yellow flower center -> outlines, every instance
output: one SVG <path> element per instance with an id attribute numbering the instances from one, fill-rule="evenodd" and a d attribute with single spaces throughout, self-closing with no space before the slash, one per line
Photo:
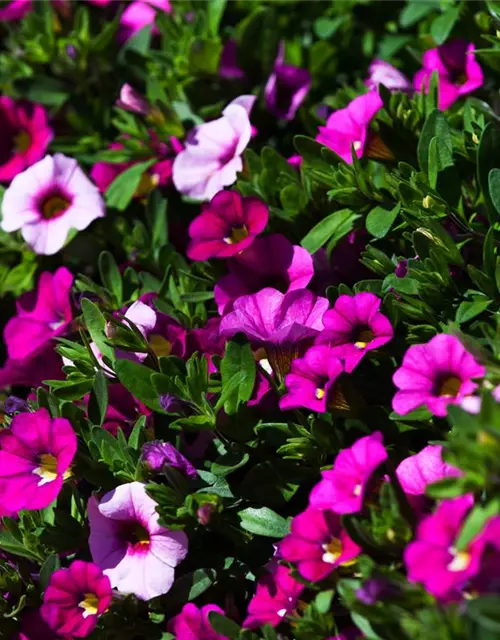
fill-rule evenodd
<path id="1" fill-rule="evenodd" d="M 142 545 L 150 545 L 150 537 L 149 533 L 146 528 L 141 525 L 142 524 L 137 523 L 134 527 L 133 535 L 137 544 Z"/>
<path id="2" fill-rule="evenodd" d="M 322 557 L 323 562 L 333 564 L 338 560 L 343 551 L 341 542 L 337 537 L 333 537 L 329 543 L 321 546 L 325 552 Z"/>
<path id="3" fill-rule="evenodd" d="M 359 349 L 363 349 L 373 340 L 374 336 L 373 332 L 367 328 L 363 328 L 357 333 L 356 339 L 354 343 L 355 347 Z"/>
<path id="4" fill-rule="evenodd" d="M 315 392 L 315 396 L 317 400 L 321 400 L 324 398 L 325 394 L 325 390 L 322 388 L 317 388 Z"/>
<path id="5" fill-rule="evenodd" d="M 39 475 L 41 479 L 38 483 L 38 486 L 42 486 L 53 481 L 57 478 L 57 459 L 51 454 L 42 454 L 39 458 L 40 466 L 33 470 L 33 474 Z"/>
<path id="6" fill-rule="evenodd" d="M 353 142 L 353 147 L 355 151 L 359 151 L 361 148 L 362 144 L 360 140 L 357 140 Z"/>
<path id="7" fill-rule="evenodd" d="M 63 197 L 59 195 L 52 195 L 44 200 L 41 206 L 41 211 L 43 219 L 53 219 L 58 217 L 66 211 L 70 204 L 68 200 Z"/>
<path id="8" fill-rule="evenodd" d="M 248 237 L 249 234 L 246 226 L 244 225 L 240 227 L 232 227 L 230 236 L 224 237 L 224 242 L 229 245 L 238 243 Z"/>
<path id="9" fill-rule="evenodd" d="M 154 334 L 149 337 L 148 341 L 151 348 L 157 357 L 168 356 L 170 355 L 172 348 L 172 344 L 166 339 L 162 335 Z"/>
<path id="10" fill-rule="evenodd" d="M 135 196 L 140 197 L 146 196 L 155 189 L 159 182 L 159 178 L 157 174 L 152 174 L 145 172 L 142 176 L 134 194 Z"/>
<path id="11" fill-rule="evenodd" d="M 14 146 L 16 151 L 22 153 L 26 151 L 30 148 L 32 142 L 31 137 L 27 131 L 21 129 L 14 137 Z"/>
<path id="12" fill-rule="evenodd" d="M 99 600 L 95 593 L 85 593 L 84 598 L 79 604 L 78 606 L 83 609 L 82 617 L 85 619 L 91 615 L 97 615 L 98 610 Z"/>
<path id="13" fill-rule="evenodd" d="M 454 549 L 449 549 L 453 556 L 453 558 L 447 566 L 448 570 L 452 572 L 458 572 L 463 571 L 468 568 L 472 558 L 470 554 L 466 551 L 457 551 Z"/>
<path id="14" fill-rule="evenodd" d="M 449 375 L 444 378 L 438 382 L 437 389 L 437 395 L 444 397 L 456 397 L 459 393 L 462 382 L 457 376 Z"/>

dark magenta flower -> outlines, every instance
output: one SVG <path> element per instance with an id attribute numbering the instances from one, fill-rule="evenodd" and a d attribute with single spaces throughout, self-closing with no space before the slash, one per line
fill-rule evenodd
<path id="1" fill-rule="evenodd" d="M 211 604 L 205 605 L 199 609 L 194 603 L 186 603 L 179 614 L 171 619 L 168 624 L 168 631 L 174 634 L 176 640 L 227 640 L 227 637 L 215 632 L 210 623 L 208 615 L 212 612 L 216 612 L 222 615 L 225 613 L 217 605 Z"/>
<path id="2" fill-rule="evenodd" d="M 392 401 L 393 410 L 402 415 L 425 405 L 435 416 L 446 417 L 448 404 L 458 404 L 467 396 L 472 394 L 478 385 L 471 380 L 475 378 L 482 378 L 485 374 L 485 368 L 477 362 L 456 337 L 448 334 L 437 334 L 428 343 L 410 346 L 404 356 L 402 365 L 394 374 L 393 381 L 398 390 Z"/>
<path id="3" fill-rule="evenodd" d="M 11 512 L 26 509 L 33 510 L 45 508 L 53 502 L 61 490 L 64 480 L 70 473 L 70 467 L 77 449 L 77 439 L 69 421 L 64 418 L 52 419 L 46 409 L 40 409 L 33 413 L 19 413 L 13 418 L 10 428 L 0 431 L 0 509 L 4 504 L 7 511 Z"/>
<path id="4" fill-rule="evenodd" d="M 258 581 L 256 591 L 248 606 L 246 618 L 243 623 L 243 628 L 257 628 L 270 623 L 274 628 L 287 617 L 293 614 L 299 596 L 305 587 L 291 576 L 291 570 L 283 565 L 276 566 Z"/>
<path id="5" fill-rule="evenodd" d="M 53 573 L 44 594 L 44 599 L 40 611 L 41 616 L 48 626 L 61 636 L 69 636 L 77 638 L 83 638 L 90 634 L 96 626 L 98 619 L 110 606 L 112 598 L 112 593 L 110 581 L 95 564 L 76 560 L 67 568 L 61 569 Z"/>
<path id="6" fill-rule="evenodd" d="M 0 99 L 0 124 L 2 132 L 0 139 L 0 182 L 9 181 L 30 166 L 43 158 L 53 137 L 53 130 L 49 127 L 47 113 L 44 107 L 38 104 L 30 103 L 26 101 L 18 101 L 3 95 Z M 9 8 L 0 9 L 0 22 L 2 21 L 1 14 Z"/>
<path id="7" fill-rule="evenodd" d="M 268 80 L 264 90 L 266 108 L 274 115 L 279 118 L 286 120 L 293 120 L 297 110 L 304 100 L 311 86 L 311 75 L 307 70 L 291 65 L 285 64 L 284 59 L 285 49 L 284 42 L 280 42 L 278 53 L 275 61 L 273 70 Z"/>
<path id="8" fill-rule="evenodd" d="M 350 564 L 361 552 L 360 547 L 353 542 L 342 527 L 339 516 L 328 509 L 323 511 L 312 508 L 308 509 L 294 518 L 291 524 L 291 533 L 282 540 L 279 546 L 279 550 L 282 558 L 287 561 L 296 564 L 300 575 L 305 579 L 315 582 L 323 579 L 339 566 Z"/>
<path id="9" fill-rule="evenodd" d="M 142 451 L 142 460 L 152 471 L 160 472 L 166 468 L 171 467 L 177 469 L 187 476 L 193 478 L 197 477 L 198 473 L 191 463 L 170 443 L 157 440 L 143 444 Z"/>
<path id="10" fill-rule="evenodd" d="M 221 54 L 219 66 L 219 76 L 228 80 L 238 80 L 246 78 L 245 72 L 239 67 L 237 57 L 237 42 L 231 38 L 225 43 Z"/>
<path id="11" fill-rule="evenodd" d="M 290 371 L 286 376 L 285 381 L 287 392 L 280 400 L 280 408 L 284 410 L 304 407 L 313 411 L 326 412 L 334 389 L 335 382 L 343 371 L 343 365 L 332 349 L 326 346 L 314 346 L 307 350 L 303 357 L 293 360 Z"/>
<path id="12" fill-rule="evenodd" d="M 382 435 L 379 431 L 359 439 L 349 448 L 340 451 L 335 460 L 333 470 L 322 471 L 322 480 L 315 486 L 311 492 L 309 501 L 311 506 L 318 509 L 329 509 L 338 514 L 355 513 L 361 510 L 366 487 L 373 473 L 387 458 L 387 453 L 382 443 Z"/>
<path id="13" fill-rule="evenodd" d="M 419 92 L 423 86 L 427 90 L 433 72 L 437 70 L 439 82 L 439 108 L 443 110 L 447 109 L 462 96 L 467 95 L 483 85 L 484 79 L 483 72 L 474 55 L 475 46 L 472 42 L 468 44 L 464 41 L 456 39 L 448 42 L 435 49 L 425 51 L 423 58 L 423 68 L 416 73 L 413 82 L 415 89 Z"/>
<path id="14" fill-rule="evenodd" d="M 214 289 L 215 299 L 220 314 L 223 315 L 232 309 L 233 303 L 239 297 L 257 292 L 266 287 L 272 287 L 284 293 L 298 289 L 304 289 L 309 283 L 314 275 L 313 260 L 308 251 L 297 245 L 293 245 L 286 237 L 280 234 L 273 234 L 256 238 L 251 246 L 228 261 L 229 274 L 221 278 L 217 283 Z"/>
<path id="15" fill-rule="evenodd" d="M 335 355 L 344 361 L 346 371 L 351 372 L 359 363 L 368 351 L 376 349 L 390 341 L 394 335 L 390 320 L 379 311 L 381 299 L 369 292 L 362 292 L 352 296 L 342 295 L 336 300 L 333 308 L 325 313 L 323 320 L 325 329 L 319 336 L 317 341 L 322 344 L 327 344 L 332 347 Z"/>
<path id="16" fill-rule="evenodd" d="M 189 234 L 191 239 L 187 252 L 188 256 L 193 260 L 203 261 L 214 257 L 223 258 L 234 256 L 250 246 L 258 234 L 263 233 L 268 221 L 268 206 L 258 198 L 250 197 L 242 197 L 238 192 L 226 190 L 216 194 L 198 217 L 190 223 Z"/>
<path id="17" fill-rule="evenodd" d="M 24 15 L 31 11 L 32 7 L 32 0 L 9 0 L 0 9 L 0 22 L 18 21 L 24 17 Z"/>

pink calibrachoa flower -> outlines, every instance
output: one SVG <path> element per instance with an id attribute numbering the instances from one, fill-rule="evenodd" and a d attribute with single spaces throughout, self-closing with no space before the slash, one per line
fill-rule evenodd
<path id="1" fill-rule="evenodd" d="M 248 615 L 243 624 L 243 628 L 258 628 L 266 624 L 270 624 L 274 627 L 281 623 L 286 617 L 292 615 L 296 607 L 298 598 L 305 587 L 291 576 L 291 570 L 282 565 L 276 566 L 258 581 L 256 591 L 248 606 L 247 611 Z"/>
<path id="2" fill-rule="evenodd" d="M 382 100 L 375 89 L 352 100 L 346 108 L 333 112 L 328 118 L 326 127 L 320 127 L 316 140 L 334 151 L 348 164 L 352 164 L 352 158 L 351 145 L 359 159 L 363 156 L 369 125 L 374 116 L 383 106 Z"/>
<path id="3" fill-rule="evenodd" d="M 314 346 L 307 350 L 303 357 L 293 360 L 290 371 L 286 376 L 285 381 L 287 392 L 280 400 L 280 410 L 294 409 L 304 407 L 313 411 L 326 412 L 333 392 L 335 383 L 343 370 L 342 363 L 330 348 L 326 346 Z"/>
<path id="4" fill-rule="evenodd" d="M 396 472 L 399 482 L 405 493 L 410 496 L 423 496 L 428 485 L 439 481 L 447 477 L 457 477 L 462 475 L 461 471 L 452 465 L 445 462 L 442 458 L 443 447 L 439 445 L 428 445 L 417 454 L 410 456 L 402 461 L 397 467 Z"/>
<path id="5" fill-rule="evenodd" d="M 368 351 L 378 348 L 390 341 L 393 336 L 392 326 L 388 318 L 379 311 L 382 300 L 370 292 L 361 292 L 353 296 L 343 295 L 338 297 L 332 309 L 326 312 L 323 319 L 325 329 L 318 338 L 317 342 L 330 345 L 333 349 L 335 354 L 345 362 L 345 370 L 350 373 L 359 363 Z"/>
<path id="6" fill-rule="evenodd" d="M 428 343 L 410 346 L 404 356 L 402 366 L 394 373 L 393 382 L 399 390 L 395 395 L 392 402 L 393 410 L 400 414 L 404 415 L 417 408 L 425 405 L 432 414 L 442 417 L 446 416 L 448 404 L 459 404 L 463 398 L 473 393 L 477 386 L 471 379 L 485 376 L 485 368 L 477 362 L 456 337 L 446 334 L 437 334 Z"/>
<path id="7" fill-rule="evenodd" d="M 381 59 L 374 59 L 370 65 L 369 70 L 369 76 L 365 83 L 366 86 L 370 89 L 377 89 L 380 83 L 388 89 L 392 91 L 409 91 L 412 87 L 410 80 L 401 72 L 391 64 Z"/>
<path id="8" fill-rule="evenodd" d="M 373 473 L 387 458 L 387 453 L 382 443 L 382 435 L 379 431 L 361 438 L 349 448 L 340 451 L 335 460 L 333 469 L 322 472 L 322 480 L 312 489 L 309 500 L 310 506 L 319 509 L 329 509 L 338 514 L 355 513 L 361 510 L 366 487 Z"/>
<path id="9" fill-rule="evenodd" d="M 58 153 L 53 156 L 48 156 L 16 176 L 4 194 L 2 205 L 2 219 L 1 226 L 4 231 L 11 232 L 21 229 L 22 236 L 36 254 L 52 255 L 61 250 L 68 238 L 71 229 L 82 230 L 89 226 L 94 220 L 105 215 L 104 203 L 97 189 L 80 168 L 75 160 Z"/>
<path id="10" fill-rule="evenodd" d="M 10 386 L 18 385 L 36 389 L 44 380 L 64 379 L 64 375 L 61 369 L 63 363 L 61 358 L 54 350 L 54 345 L 48 343 L 40 350 L 21 360 L 8 359 L 0 370 L 0 389 Z"/>
<path id="11" fill-rule="evenodd" d="M 0 8 L 0 22 L 18 21 L 24 17 L 27 13 L 31 11 L 32 7 L 32 0 L 12 0 Z"/>
<path id="12" fill-rule="evenodd" d="M 176 158 L 173 165 L 173 183 L 177 190 L 182 194 L 201 201 L 209 200 L 225 187 L 232 185 L 243 168 L 242 154 L 250 141 L 252 130 L 249 115 L 256 98 L 252 95 L 243 95 L 229 103 L 223 111 L 221 118 L 196 126 L 188 135 L 185 148 Z"/>
<path id="13" fill-rule="evenodd" d="M 95 564 L 77 560 L 67 568 L 60 569 L 52 574 L 44 595 L 43 604 L 40 610 L 41 617 L 58 635 L 82 638 L 90 634 L 96 626 L 98 619 L 110 606 L 112 598 L 112 593 L 110 581 Z"/>
<path id="14" fill-rule="evenodd" d="M 279 46 L 277 57 L 274 63 L 274 67 L 265 87 L 264 92 L 266 108 L 274 115 L 279 118 L 292 121 L 298 109 L 306 97 L 311 85 L 311 75 L 308 70 L 290 65 L 284 63 L 285 53 L 285 43 L 282 41 Z"/>
<path id="15" fill-rule="evenodd" d="M 2 129 L 2 137 L 0 143 L 0 181 L 10 181 L 21 172 L 38 161 L 44 156 L 53 136 L 53 130 L 49 127 L 47 113 L 43 106 L 25 101 L 16 101 L 9 97 L 3 95 L 0 99 L 0 125 Z"/>
<path id="16" fill-rule="evenodd" d="M 258 234 L 262 233 L 267 225 L 269 213 L 267 205 L 260 199 L 253 197 L 243 197 L 235 191 L 225 190 L 216 194 L 208 205 L 204 207 L 202 213 L 192 221 L 189 227 L 190 243 L 187 250 L 188 257 L 193 260 L 202 261 L 212 258 L 226 258 L 236 255 L 250 246 Z"/>
<path id="17" fill-rule="evenodd" d="M 158 33 L 158 29 L 155 25 L 156 11 L 160 12 L 171 13 L 172 9 L 171 4 L 169 0 L 149 0 L 139 1 L 129 2 L 120 19 L 120 29 L 119 34 L 120 40 L 125 41 L 134 35 L 143 28 L 152 24 L 152 33 Z"/>
<path id="18" fill-rule="evenodd" d="M 440 600 L 456 599 L 469 581 L 479 573 L 485 541 L 481 533 L 474 537 L 465 550 L 456 550 L 455 543 L 465 519 L 474 503 L 470 495 L 450 500 L 445 500 L 439 505 L 434 513 L 420 522 L 415 540 L 409 543 L 405 550 L 404 556 L 409 582 L 421 582 L 428 591 Z"/>
<path id="19" fill-rule="evenodd" d="M 473 43 L 468 44 L 464 41 L 456 39 L 448 42 L 435 49 L 425 51 L 423 58 L 423 68 L 415 74 L 413 83 L 416 90 L 420 91 L 423 86 L 427 89 L 433 72 L 437 70 L 439 82 L 439 108 L 443 110 L 447 109 L 462 96 L 467 95 L 483 85 L 484 79 L 482 70 L 474 55 L 475 48 Z"/>
<path id="20" fill-rule="evenodd" d="M 307 250 L 297 245 L 293 245 L 286 237 L 280 234 L 273 234 L 266 236 L 257 237 L 249 248 L 228 261 L 229 274 L 221 278 L 214 287 L 215 300 L 220 314 L 223 315 L 232 309 L 234 301 L 241 296 L 255 293 L 266 287 L 274 287 L 283 293 L 307 287 L 314 274 L 314 270 L 312 257 Z"/>
<path id="21" fill-rule="evenodd" d="M 199 609 L 194 603 L 186 603 L 179 614 L 171 619 L 168 624 L 168 631 L 174 634 L 176 640 L 227 640 L 227 637 L 215 632 L 210 623 L 208 615 L 212 612 L 216 612 L 224 616 L 224 611 L 216 605 L 210 604 L 203 606 Z"/>
<path id="22" fill-rule="evenodd" d="M 93 497 L 89 500 L 88 511 L 90 530 L 89 545 L 93 560 L 109 578 L 113 587 L 124 593 L 134 593 L 139 599 L 146 600 L 168 593 L 174 581 L 174 568 L 187 556 L 188 540 L 185 533 L 181 531 L 171 531 L 159 525 L 159 517 L 156 511 L 157 503 L 147 495 L 144 484 L 137 482 L 132 482 L 118 487 L 104 495 L 98 503 Z"/>
<path id="23" fill-rule="evenodd" d="M 339 566 L 350 564 L 361 552 L 361 548 L 353 542 L 342 527 L 339 516 L 328 509 L 323 511 L 312 508 L 308 508 L 292 520 L 291 527 L 291 533 L 280 542 L 279 549 L 282 559 L 295 564 L 301 576 L 306 579 L 315 582 L 323 579 Z"/>
<path id="24" fill-rule="evenodd" d="M 35 510 L 45 508 L 53 502 L 61 490 L 64 479 L 70 475 L 70 467 L 77 449 L 77 438 L 68 420 L 64 418 L 51 418 L 47 410 L 43 408 L 33 413 L 19 413 L 13 418 L 10 428 L 0 431 L 0 509 L 3 502 L 9 511 L 19 511 L 23 509 Z"/>
<path id="25" fill-rule="evenodd" d="M 313 340 L 322 327 L 322 318 L 328 306 L 327 298 L 316 297 L 312 292 L 304 289 L 292 291 L 284 294 L 275 289 L 266 288 L 254 294 L 240 297 L 234 302 L 234 310 L 222 318 L 220 326 L 220 335 L 229 338 L 240 332 L 245 334 L 254 347 L 264 347 L 274 370 L 283 376 L 288 372 L 292 360 L 298 356 L 302 348 Z"/>
<path id="26" fill-rule="evenodd" d="M 70 298 L 70 293 L 74 278 L 72 274 L 64 267 L 60 267 L 54 274 L 47 272 L 42 273 L 39 280 L 36 303 L 30 311 L 23 307 L 23 299 L 17 303 L 17 315 L 8 321 L 4 331 L 4 338 L 9 358 L 16 360 L 22 360 L 36 353 L 55 337 L 64 334 L 72 320 L 72 312 Z"/>

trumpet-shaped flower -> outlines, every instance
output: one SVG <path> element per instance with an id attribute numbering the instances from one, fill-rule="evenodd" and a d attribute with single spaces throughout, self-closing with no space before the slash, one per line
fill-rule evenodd
<path id="1" fill-rule="evenodd" d="M 170 620 L 168 624 L 168 630 L 175 635 L 176 640 L 227 640 L 227 636 L 216 633 L 209 622 L 209 615 L 212 611 L 223 615 L 224 613 L 217 605 L 209 604 L 198 609 L 194 603 L 186 603 L 179 614 Z"/>

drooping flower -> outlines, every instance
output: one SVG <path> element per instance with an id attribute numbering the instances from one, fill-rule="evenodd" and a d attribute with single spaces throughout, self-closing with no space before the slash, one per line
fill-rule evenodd
<path id="1" fill-rule="evenodd" d="M 237 57 L 237 41 L 230 39 L 225 43 L 220 57 L 219 70 L 219 76 L 228 80 L 234 80 L 245 79 L 246 76 L 244 71 L 239 67 Z"/>
<path id="2" fill-rule="evenodd" d="M 198 476 L 197 471 L 187 458 L 180 453 L 171 443 L 155 440 L 144 444 L 142 450 L 142 460 L 152 471 L 160 472 L 166 468 L 173 467 L 189 477 L 194 478 Z"/>
<path id="3" fill-rule="evenodd" d="M 287 392 L 280 400 L 280 409 L 284 410 L 304 407 L 313 411 L 326 412 L 329 403 L 333 400 L 332 396 L 335 391 L 335 384 L 343 369 L 342 363 L 330 348 L 326 346 L 314 346 L 307 350 L 303 357 L 293 360 L 290 371 L 286 376 L 285 381 Z"/>
<path id="4" fill-rule="evenodd" d="M 423 58 L 423 68 L 416 73 L 413 82 L 415 89 L 419 92 L 424 86 L 427 91 L 433 71 L 437 71 L 439 84 L 439 108 L 443 110 L 447 109 L 462 96 L 467 95 L 483 85 L 484 79 L 482 70 L 474 55 L 475 47 L 473 43 L 468 44 L 464 41 L 457 39 L 448 42 L 436 48 L 425 52 Z"/>
<path id="5" fill-rule="evenodd" d="M 152 24 L 152 33 L 158 33 L 158 29 L 155 25 L 155 20 L 157 11 L 161 11 L 167 13 L 171 13 L 172 9 L 170 0 L 141 0 L 128 3 L 120 19 L 120 29 L 119 34 L 120 40 L 125 41 L 134 35 L 143 28 Z"/>
<path id="6" fill-rule="evenodd" d="M 352 158 L 351 145 L 359 159 L 363 156 L 369 125 L 375 115 L 383 105 L 382 100 L 375 89 L 352 100 L 346 108 L 333 112 L 328 118 L 326 127 L 320 127 L 316 140 L 336 152 L 347 164 L 352 164 Z"/>
<path id="7" fill-rule="evenodd" d="M 4 331 L 4 340 L 6 344 L 9 358 L 16 360 L 22 360 L 36 353 L 52 339 L 64 333 L 72 319 L 72 313 L 70 299 L 70 293 L 74 278 L 72 274 L 64 267 L 60 267 L 55 273 L 43 272 L 40 277 L 38 285 L 37 298 L 34 307 L 30 310 L 23 307 L 23 298 L 17 305 L 17 315 L 9 320 Z"/>
<path id="8" fill-rule="evenodd" d="M 58 570 L 51 575 L 49 583 L 45 591 L 43 602 L 40 612 L 42 618 L 49 626 L 61 636 L 69 636 L 77 638 L 83 638 L 90 634 L 95 627 L 99 617 L 108 609 L 112 599 L 112 592 L 109 578 L 102 573 L 101 569 L 92 563 L 75 560 L 69 567 Z"/>
<path id="9" fill-rule="evenodd" d="M 10 180 L 43 157 L 53 137 L 53 132 L 48 123 L 47 113 L 43 106 L 25 101 L 16 101 L 9 97 L 3 95 L 0 99 L 0 125 L 2 129 L 2 136 L 0 140 L 0 182 L 10 181 Z M 0 21 L 2 20 L 1 13 L 8 9 L 0 9 Z"/>
<path id="10" fill-rule="evenodd" d="M 5 5 L 0 8 L 0 22 L 18 21 L 24 17 L 27 13 L 31 11 L 32 7 L 32 0 L 12 0 Z"/>
<path id="11" fill-rule="evenodd" d="M 366 86 L 370 89 L 378 89 L 379 84 L 383 85 L 388 89 L 392 91 L 409 91 L 412 87 L 410 80 L 401 72 L 391 64 L 381 59 L 374 59 L 370 65 L 369 70 L 369 76 L 365 83 Z"/>
<path id="12" fill-rule="evenodd" d="M 242 197 L 238 192 L 226 190 L 216 194 L 199 216 L 192 221 L 189 228 L 190 242 L 187 251 L 187 256 L 193 260 L 203 261 L 214 257 L 219 258 L 226 258 L 236 255 L 250 246 L 258 234 L 265 230 L 268 220 L 268 206 L 261 200 L 254 197 Z"/>
<path id="13" fill-rule="evenodd" d="M 394 335 L 390 320 L 379 311 L 381 299 L 369 292 L 361 292 L 353 296 L 342 295 L 337 298 L 333 308 L 325 313 L 323 320 L 325 329 L 316 340 L 322 344 L 327 344 L 331 346 L 336 356 L 344 360 L 346 372 L 351 372 L 359 363 L 369 350 L 376 349 L 390 341 Z"/>
<path id="14" fill-rule="evenodd" d="M 305 587 L 291 576 L 291 570 L 282 565 L 277 565 L 262 578 L 258 581 L 256 591 L 248 606 L 246 618 L 243 623 L 243 628 L 258 628 L 266 624 L 276 626 L 288 616 L 292 615 L 297 603 L 297 599 Z"/>
<path id="15" fill-rule="evenodd" d="M 393 398 L 393 410 L 400 414 L 404 415 L 424 404 L 432 414 L 442 417 L 446 416 L 448 404 L 459 404 L 464 397 L 473 393 L 477 386 L 471 379 L 485 376 L 485 368 L 477 362 L 456 337 L 446 334 L 437 334 L 428 343 L 410 346 L 404 356 L 402 366 L 394 373 L 393 382 L 399 390 Z"/>
<path id="16" fill-rule="evenodd" d="M 171 531 L 159 525 L 159 517 L 156 511 L 157 503 L 147 495 L 144 484 L 133 482 L 119 486 L 105 495 L 98 503 L 93 497 L 89 500 L 88 507 L 90 530 L 89 545 L 93 560 L 110 579 L 112 587 L 123 593 L 134 593 L 139 599 L 147 600 L 167 593 L 174 582 L 174 569 L 186 556 L 188 548 L 188 539 L 183 531 Z"/>
<path id="17" fill-rule="evenodd" d="M 283 40 L 279 45 L 278 54 L 274 63 L 273 70 L 265 86 L 264 92 L 266 108 L 274 115 L 279 118 L 286 120 L 293 120 L 298 109 L 304 100 L 311 86 L 311 75 L 308 70 L 291 65 L 285 64 L 284 60 L 285 56 L 285 48 Z"/>
<path id="18" fill-rule="evenodd" d="M 229 274 L 221 278 L 217 283 L 214 289 L 215 300 L 220 314 L 223 315 L 231 310 L 235 300 L 244 295 L 255 293 L 266 287 L 272 287 L 284 293 L 294 290 L 303 289 L 308 285 L 314 274 L 313 262 L 312 257 L 307 250 L 297 245 L 293 245 L 286 237 L 280 234 L 272 234 L 267 236 L 255 238 L 253 244 L 247 249 L 228 261 Z"/>
<path id="19" fill-rule="evenodd" d="M 313 508 L 309 508 L 294 518 L 291 524 L 291 533 L 282 540 L 279 546 L 279 550 L 282 558 L 287 561 L 296 564 L 300 575 L 306 579 L 315 582 L 323 579 L 339 566 L 351 564 L 361 551 L 360 547 L 351 540 L 341 525 L 339 516 L 331 511 L 327 510 L 321 511 Z"/>
<path id="20" fill-rule="evenodd" d="M 186 603 L 179 614 L 171 619 L 168 624 L 168 631 L 173 634 L 177 640 L 227 640 L 227 636 L 216 633 L 210 624 L 209 617 L 210 612 L 216 612 L 222 615 L 225 613 L 217 605 L 211 604 L 203 606 L 199 609 L 194 603 Z"/>
<path id="21" fill-rule="evenodd" d="M 328 307 L 328 299 L 316 297 L 312 292 L 302 289 L 283 294 L 275 289 L 265 288 L 255 294 L 239 297 L 234 304 L 234 310 L 222 318 L 220 326 L 220 335 L 229 338 L 240 332 L 245 334 L 254 347 L 263 347 L 274 370 L 283 376 L 288 372 L 292 360 L 299 355 L 301 348 L 310 343 L 322 327 L 322 317 Z"/>
<path id="22" fill-rule="evenodd" d="M 329 509 L 338 514 L 355 513 L 361 510 L 366 488 L 373 473 L 387 458 L 387 453 L 382 443 L 382 435 L 379 431 L 358 440 L 349 448 L 340 451 L 335 460 L 333 469 L 322 472 L 322 480 L 312 489 L 309 500 L 310 506 L 319 509 Z"/>
<path id="23" fill-rule="evenodd" d="M 465 496 L 441 502 L 434 513 L 421 521 L 417 530 L 416 539 L 407 545 L 404 556 L 409 582 L 421 582 L 429 592 L 441 600 L 455 599 L 470 580 L 479 573 L 484 544 L 481 534 L 475 536 L 465 549 L 457 550 L 455 543 L 463 523 L 473 504 L 472 496 Z"/>
<path id="24" fill-rule="evenodd" d="M 59 153 L 45 158 L 16 176 L 4 194 L 2 205 L 2 229 L 8 233 L 21 229 L 22 236 L 35 253 L 46 255 L 53 255 L 63 247 L 71 229 L 82 230 L 89 226 L 94 220 L 105 215 L 105 207 L 97 189 L 82 171 L 75 160 Z"/>
<path id="25" fill-rule="evenodd" d="M 69 421 L 64 418 L 51 418 L 47 410 L 43 408 L 33 413 L 19 413 L 13 418 L 10 428 L 0 431 L 0 509 L 4 502 L 9 511 L 19 511 L 23 509 L 35 510 L 45 508 L 53 502 L 61 490 L 64 479 L 69 476 L 71 464 L 77 448 L 77 439 Z"/>
<path id="26" fill-rule="evenodd" d="M 252 133 L 249 115 L 256 98 L 251 95 L 243 95 L 229 103 L 218 119 L 196 126 L 187 138 L 185 149 L 177 155 L 173 165 L 173 183 L 177 190 L 182 194 L 201 201 L 210 200 L 215 194 L 236 181 L 237 174 L 243 167 L 242 154 L 250 140 Z"/>
<path id="27" fill-rule="evenodd" d="M 445 462 L 442 458 L 443 447 L 439 445 L 428 445 L 417 454 L 410 456 L 402 461 L 398 466 L 396 470 L 396 474 L 401 485 L 406 494 L 410 496 L 424 496 L 427 486 L 444 478 L 463 475 L 461 471 L 452 465 Z"/>

